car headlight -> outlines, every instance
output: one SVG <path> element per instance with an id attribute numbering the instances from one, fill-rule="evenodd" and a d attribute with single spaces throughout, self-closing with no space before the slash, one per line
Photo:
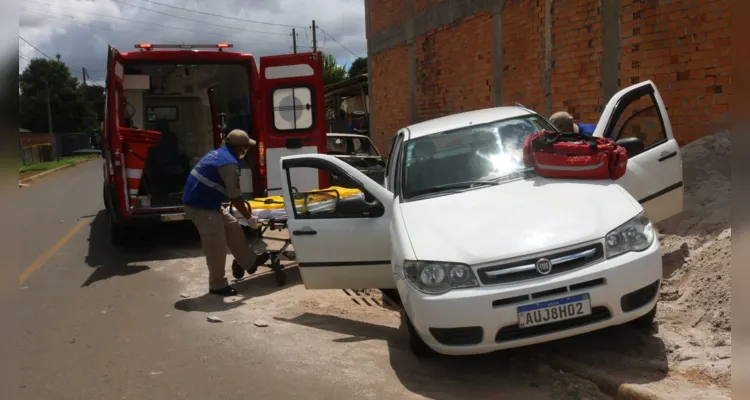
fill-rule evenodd
<path id="1" fill-rule="evenodd" d="M 449 291 L 453 289 L 473 287 L 479 286 L 476 276 L 473 271 L 468 265 L 455 263 L 423 261 L 404 261 L 404 273 L 408 281 L 420 291 L 429 294 L 441 294 Z"/>
<path id="2" fill-rule="evenodd" d="M 653 243 L 655 236 L 654 228 L 644 212 L 607 234 L 605 238 L 607 258 L 611 258 L 630 251 L 642 251 L 648 248 Z"/>

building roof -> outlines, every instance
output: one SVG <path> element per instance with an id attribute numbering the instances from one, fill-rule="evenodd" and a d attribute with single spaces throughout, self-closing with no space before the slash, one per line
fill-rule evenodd
<path id="1" fill-rule="evenodd" d="M 471 125 L 482 124 L 505 119 L 523 116 L 536 113 L 523 107 L 511 106 L 503 106 L 459 113 L 418 123 L 407 127 L 410 133 L 407 140 L 416 138 L 440 132 L 461 128 Z"/>

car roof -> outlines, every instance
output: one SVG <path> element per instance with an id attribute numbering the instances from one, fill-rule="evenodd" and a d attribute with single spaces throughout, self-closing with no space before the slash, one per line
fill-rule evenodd
<path id="1" fill-rule="evenodd" d="M 440 132 L 461 128 L 471 125 L 487 123 L 499 120 L 535 114 L 537 113 L 525 108 L 516 106 L 503 106 L 471 111 L 455 114 L 418 123 L 407 127 L 409 134 L 408 140 Z"/>
<path id="2" fill-rule="evenodd" d="M 353 137 L 360 138 L 369 138 L 368 136 L 359 134 L 336 133 L 335 133 L 327 133 L 327 136 L 334 137 L 350 137 L 355 138 Z"/>

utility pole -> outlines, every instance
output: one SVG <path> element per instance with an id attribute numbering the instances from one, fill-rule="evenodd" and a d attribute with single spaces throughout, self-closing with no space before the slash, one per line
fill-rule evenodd
<path id="1" fill-rule="evenodd" d="M 293 49 L 293 53 L 296 54 L 297 52 L 296 35 L 295 28 L 292 28 Z"/>
<path id="2" fill-rule="evenodd" d="M 46 91 L 46 101 L 47 109 L 48 123 L 48 127 L 49 133 L 53 135 L 53 140 L 56 144 L 56 141 L 54 137 L 54 133 L 52 123 L 52 119 L 50 99 L 50 91 L 48 82 L 46 79 L 44 80 Z M 59 160 L 59 153 L 56 148 L 54 151 L 56 160 Z"/>
<path id="3" fill-rule="evenodd" d="M 84 66 L 82 70 L 83 82 L 83 86 L 86 86 L 87 82 L 86 81 L 86 76 L 87 74 L 86 69 Z"/>
<path id="4" fill-rule="evenodd" d="M 312 36 L 313 52 L 316 52 L 317 50 L 316 30 L 316 26 L 315 21 L 314 19 L 312 22 Z"/>

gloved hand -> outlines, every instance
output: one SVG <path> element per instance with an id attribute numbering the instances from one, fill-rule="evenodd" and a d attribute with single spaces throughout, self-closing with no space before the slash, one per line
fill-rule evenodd
<path id="1" fill-rule="evenodd" d="M 256 217 L 252 217 L 252 218 L 246 220 L 247 222 L 247 226 L 252 229 L 258 229 L 258 221 Z"/>

